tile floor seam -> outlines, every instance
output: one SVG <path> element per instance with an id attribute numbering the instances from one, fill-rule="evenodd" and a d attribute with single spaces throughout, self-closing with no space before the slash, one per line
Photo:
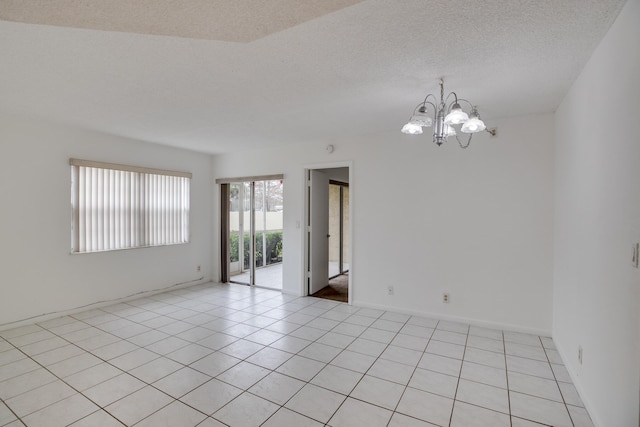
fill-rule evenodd
<path id="1" fill-rule="evenodd" d="M 371 364 L 367 370 L 362 374 L 362 376 L 348 394 L 341 404 L 332 415 L 332 416 L 329 420 L 333 417 L 347 400 L 350 397 L 358 400 L 363 401 L 361 400 L 350 396 L 371 369 L 375 363 L 379 360 L 386 350 L 391 346 L 391 342 L 398 336 L 400 332 L 401 328 L 395 334 L 393 338 L 389 342 L 382 351 Z M 391 412 L 393 417 L 393 414 L 397 408 L 401 399 L 402 399 L 402 394 Z M 386 408 L 382 407 L 371 402 L 364 402 L 366 403 L 383 408 L 384 409 L 388 409 Z M 410 317 L 403 323 L 403 327 L 405 326 L 410 318 Z M 404 387 L 403 394 L 407 387 L 408 387 L 408 383 Z M 388 311 L 384 311 L 378 318 L 379 319 L 383 314 Z M 414 373 L 417 368 L 417 362 L 414 371 Z M 363 331 L 358 337 L 365 333 Z M 338 354 L 336 357 L 340 356 Z"/>
<path id="2" fill-rule="evenodd" d="M 44 369 L 75 391 L 82 396 L 87 399 L 99 408 L 99 410 L 104 411 L 115 419 L 122 423 L 124 425 L 128 425 L 119 419 L 113 414 L 109 410 L 105 409 L 110 405 L 119 401 L 133 394 L 139 390 L 135 390 L 128 394 L 104 406 L 95 401 L 88 396 L 82 391 L 78 390 L 62 378 L 48 369 L 48 368 L 37 361 L 33 360 L 36 363 L 40 365 L 40 367 Z M 170 395 L 154 386 L 153 385 L 139 379 L 118 367 L 112 364 L 110 364 L 108 360 L 105 360 L 99 357 L 94 355 L 89 351 L 82 348 L 83 347 L 76 346 L 85 352 L 91 354 L 95 357 L 101 359 L 105 363 L 106 363 L 122 372 L 123 373 L 116 376 L 126 374 L 124 375 L 129 375 L 137 379 L 146 385 L 152 387 L 156 390 L 166 395 L 172 399 L 168 404 L 150 414 L 146 418 L 147 418 L 170 404 L 175 401 L 179 400 Z M 29 414 L 25 414 L 23 417 L 19 417 L 16 419 L 21 420 L 27 416 L 42 410 L 59 402 L 64 399 L 60 400 L 52 403 Z M 94 387 L 104 383 L 115 377 L 112 377 L 92 386 L 88 390 Z M 21 394 L 24 394 L 35 389 L 31 389 Z M 76 344 L 68 341 L 72 346 Z M 164 377 L 171 375 L 172 374 L 168 374 Z M 17 350 L 21 351 L 18 347 Z M 63 339 L 65 337 L 59 337 Z M 138 348 L 144 348 L 143 346 Z M 196 408 L 191 408 L 196 410 Z M 86 369 L 90 369 L 90 367 Z M 137 350 L 132 350 L 135 351 Z M 159 356 L 162 357 L 164 356 Z M 83 371 L 78 371 L 81 372 Z M 142 420 L 138 421 L 139 422 Z"/>
<path id="3" fill-rule="evenodd" d="M 566 402 L 562 389 L 559 385 L 554 371 L 551 369 L 556 385 L 558 389 L 564 405 L 566 409 L 572 424 L 575 427 L 575 423 L 571 414 L 571 411 L 569 411 L 569 406 Z M 551 362 L 549 358 L 547 353 L 547 349 L 543 345 L 543 349 L 549 365 L 550 365 L 551 368 Z M 539 336 L 542 345 L 542 340 Z"/>
<path id="4" fill-rule="evenodd" d="M 219 419 L 214 417 L 214 414 L 220 411 L 227 406 L 244 394 L 248 393 L 261 399 L 265 399 L 252 393 L 247 390 L 243 390 L 242 393 L 240 393 L 227 402 L 219 408 L 214 411 L 211 415 L 207 415 L 207 416 L 212 418 L 221 423 L 227 425 L 226 423 Z M 274 412 L 271 416 L 276 413 L 279 409 L 275 411 Z M 285 405 L 280 405 L 281 409 Z M 262 424 L 267 421 L 265 420 L 261 425 Z M 181 403 L 184 403 L 188 405 L 188 404 L 184 402 Z"/>
<path id="5" fill-rule="evenodd" d="M 4 400 L 5 399 L 0 399 L 0 401 L 13 415 L 16 420 L 20 420 L 21 420 L 21 416 L 20 418 L 17 413 L 8 405 L 6 403 Z M 15 421 L 15 420 L 11 420 L 8 424 L 9 424 Z"/>
<path id="6" fill-rule="evenodd" d="M 504 360 L 505 371 L 507 390 L 507 399 L 509 415 L 509 425 L 513 427 L 513 415 L 511 409 L 511 392 L 509 386 L 509 372 L 507 359 L 506 346 L 504 336 L 504 330 L 502 333 L 503 342 L 503 346 L 505 350 L 504 354 L 503 352 Z"/>
<path id="7" fill-rule="evenodd" d="M 514 371 L 516 370 L 511 370 L 512 373 L 529 377 L 535 378 L 552 381 L 559 382 L 557 383 L 562 382 L 555 379 L 556 378 L 552 379 L 547 377 L 539 376 L 541 375 L 536 375 L 524 372 Z M 485 366 L 490 366 L 488 365 L 482 365 Z M 508 369 L 507 372 L 509 372 Z"/>
<path id="8" fill-rule="evenodd" d="M 458 400 L 457 399 L 457 395 L 461 379 L 461 375 L 459 375 L 456 384 L 456 389 L 454 393 L 452 409 L 449 419 L 449 427 L 453 421 L 453 416 L 455 405 L 455 404 Z M 462 366 L 464 363 L 466 353 L 467 349 L 468 337 L 468 333 L 465 340 L 465 346 L 463 351 L 461 369 L 462 371 Z"/>
<path id="9" fill-rule="evenodd" d="M 102 405 L 95 401 L 85 394 L 86 391 L 101 384 L 105 383 L 110 380 L 118 376 L 123 375 L 128 375 L 143 383 L 147 386 L 150 386 L 166 395 L 175 400 L 177 400 L 162 390 L 161 390 L 149 383 L 138 378 L 126 371 L 119 367 L 110 363 L 109 364 L 109 360 L 105 360 L 100 357 L 95 355 L 90 351 L 80 348 L 84 351 L 101 360 L 105 363 L 122 372 L 122 373 L 110 378 L 100 382 L 94 385 L 83 391 L 77 389 L 66 381 L 65 380 L 66 376 L 62 378 L 57 375 L 49 370 L 46 366 L 41 365 L 41 367 L 48 371 L 58 379 L 73 389 L 78 393 L 93 403 L 101 409 L 110 414 L 116 419 L 118 419 L 105 408 L 110 405 L 131 395 L 139 390 L 135 390 L 108 404 L 103 407 Z M 84 370 L 91 369 L 91 367 L 89 367 Z M 155 383 L 161 379 L 159 379 L 153 382 Z M 168 374 L 164 377 L 171 375 L 172 374 Z M 69 375 L 70 376 L 79 372 Z M 145 347 L 139 347 L 140 349 Z M 131 352 L 136 351 L 135 349 Z M 83 370 L 78 372 L 85 371 Z M 163 357 L 162 355 L 159 357 Z"/>
<path id="10" fill-rule="evenodd" d="M 101 405 L 86 396 L 70 384 L 65 381 L 56 374 L 48 369 L 48 368 L 36 360 L 31 358 L 27 355 L 33 362 L 37 364 L 43 369 L 47 371 L 57 379 L 72 389 L 77 393 L 81 395 L 86 398 L 101 409 L 103 409 Z M 20 420 L 32 414 L 42 410 L 59 402 L 67 398 L 67 397 L 61 399 L 51 403 L 30 413 L 18 418 Z M 41 386 L 31 389 L 19 394 L 18 396 L 32 391 L 43 386 Z M 8 404 L 6 406 L 11 409 Z M 22 352 L 18 347 L 17 349 Z"/>
<path id="11" fill-rule="evenodd" d="M 164 406 L 149 414 L 148 415 L 132 424 L 134 426 L 140 423 L 144 420 L 150 417 L 166 408 L 176 402 L 178 402 L 202 414 L 207 418 L 212 416 L 203 412 L 199 409 L 192 406 L 187 403 L 182 401 L 178 398 L 173 398 L 171 395 L 172 400 Z M 117 419 L 115 416 L 105 409 L 103 408 L 104 411 L 108 413 L 112 416 Z M 126 423 L 121 421 L 123 425 L 128 426 Z"/>
<path id="12" fill-rule="evenodd" d="M 95 414 L 95 413 L 102 412 L 100 411 L 104 412 L 111 417 L 121 424 L 125 425 L 127 424 L 124 424 L 114 416 L 110 413 L 102 408 L 98 409 L 98 410 L 86 415 L 86 416 L 83 417 L 72 422 L 75 423 L 76 423 Z"/>
<path id="13" fill-rule="evenodd" d="M 263 379 L 261 377 L 261 379 L 257 381 L 248 387 L 243 392 L 238 395 L 214 412 L 214 413 L 222 409 L 244 393 L 248 393 L 253 395 L 259 398 L 264 398 L 260 396 L 259 396 L 252 392 L 248 390 Z M 305 356 L 299 356 L 300 351 L 301 352 L 309 346 L 315 342 L 323 336 L 330 331 L 326 331 L 322 336 L 317 338 L 316 341 L 311 341 L 311 344 L 310 344 L 305 347 L 301 349 L 296 353 L 289 353 L 294 355 L 294 356 L 298 355 L 299 357 L 303 357 Z M 280 408 L 284 408 L 286 404 L 290 400 L 296 395 L 294 394 L 285 402 L 281 405 L 279 403 L 271 401 L 271 402 L 280 406 Z M 279 367 L 283 365 L 287 361 L 283 362 L 274 369 L 273 368 L 272 372 L 276 372 L 278 368 Z M 279 374 L 298 380 L 300 379 L 288 375 L 283 373 Z M 219 379 L 216 376 L 215 378 L 230 385 L 235 386 L 235 385 L 228 383 L 223 380 Z M 218 376 L 231 369 L 231 367 L 219 374 Z M 314 377 L 305 383 L 306 384 L 311 384 L 311 382 L 310 382 L 315 376 Z M 274 415 L 277 411 L 277 410 L 265 421 L 265 422 Z M 299 326 L 301 327 L 296 329 L 296 330 L 300 329 L 300 328 L 305 326 L 306 324 Z M 252 356 L 248 356 L 247 358 L 243 359 L 243 361 L 247 361 L 245 360 Z M 308 418 L 308 416 L 299 413 L 299 414 Z M 289 409 L 290 410 L 297 413 L 295 410 Z M 331 362 L 328 362 L 324 365 L 327 365 Z M 215 419 L 212 414 L 211 413 L 211 417 Z M 262 328 L 259 330 L 263 330 L 266 328 Z M 254 365 L 258 367 L 260 366 L 258 365 Z M 302 309 L 301 309 L 297 311 L 304 310 Z M 265 348 L 267 347 L 272 348 L 268 346 L 267 346 Z M 334 358 L 338 356 L 336 354 L 336 356 Z M 312 360 L 314 359 L 310 359 L 308 360 Z M 248 362 L 246 363 L 250 363 L 252 362 Z M 223 421 L 217 420 L 221 422 Z M 255 354 L 254 352 L 252 355 Z M 328 390 L 331 391 L 333 390 Z M 269 399 L 264 399 L 267 400 Z"/>
<path id="14" fill-rule="evenodd" d="M 337 392 L 337 393 L 342 395 L 346 397 L 345 398 L 331 416 L 325 424 L 326 425 L 328 425 L 328 423 L 331 419 L 339 410 L 342 406 L 347 400 L 347 399 L 351 397 L 351 398 L 362 401 L 362 400 L 352 397 L 351 395 L 358 385 L 367 374 L 367 373 L 384 352 L 391 344 L 392 339 L 385 347 L 385 348 L 380 354 L 374 361 L 364 374 L 363 372 L 361 377 L 356 384 L 352 387 L 350 392 L 346 395 Z M 335 392 L 335 391 L 328 389 L 324 387 L 313 384 L 310 382 L 318 375 L 322 372 L 322 369 L 312 377 L 307 383 L 307 384 L 311 384 L 318 387 L 323 388 L 330 391 Z M 330 361 L 325 364 L 325 367 L 331 364 L 331 361 L 335 360 L 341 354 L 345 351 L 347 350 L 348 346 L 344 348 L 342 348 L 340 353 L 339 353 L 335 356 Z M 372 405 L 377 406 L 383 409 L 387 409 L 371 402 L 368 402 L 364 401 L 364 402 Z M 364 331 L 354 338 L 354 340 L 350 343 L 352 343 L 361 336 L 364 332 Z M 346 369 L 351 371 L 360 374 L 360 372 L 354 371 L 348 368 L 341 367 L 342 369 Z M 287 401 L 287 402 L 291 400 L 295 395 L 290 397 Z M 399 331 L 395 333 L 394 338 L 399 334 Z M 384 313 L 384 312 L 378 316 L 378 320 Z M 408 320 L 403 323 L 403 326 L 407 324 Z M 281 406 L 285 408 L 286 402 L 285 404 Z M 396 409 L 399 402 L 399 400 L 397 404 L 396 402 Z M 295 410 L 291 409 L 289 409 L 295 412 L 297 412 Z M 395 409 L 391 413 L 395 413 Z M 318 342 L 316 341 L 318 340 L 314 341 L 312 342 Z M 405 390 L 407 386 L 405 385 Z M 362 353 L 357 353 L 360 354 Z M 332 365 L 335 366 L 337 365 Z M 305 414 L 300 414 L 303 415 Z"/>
<path id="15" fill-rule="evenodd" d="M 282 406 L 267 418 L 261 425 L 261 426 L 267 423 L 271 418 L 275 416 L 275 414 L 279 412 L 282 409 L 286 409 L 299 415 L 314 421 L 318 421 L 317 420 L 300 413 L 288 408 L 285 408 L 283 404 Z M 325 426 L 329 424 L 322 423 L 323 426 Z"/>
<path id="16" fill-rule="evenodd" d="M 397 410 L 399 405 L 403 398 L 405 394 L 407 389 L 409 388 L 409 384 L 415 373 L 418 368 L 420 361 L 418 361 L 418 362 L 414 368 L 397 403 L 394 409 L 393 413 L 395 414 Z M 428 346 L 431 341 L 432 337 L 435 332 L 440 321 L 438 320 L 431 333 L 428 339 L 427 344 L 425 347 L 425 351 L 423 353 L 423 357 L 425 353 Z M 413 418 L 420 419 L 415 417 L 411 416 Z M 411 415 L 403 414 L 404 415 L 410 416 Z M 420 420 L 423 421 L 425 420 Z"/>

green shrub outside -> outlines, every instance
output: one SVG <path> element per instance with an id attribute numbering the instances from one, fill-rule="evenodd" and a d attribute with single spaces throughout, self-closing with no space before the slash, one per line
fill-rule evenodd
<path id="1" fill-rule="evenodd" d="M 266 265 L 268 265 L 282 261 L 282 238 L 283 232 L 281 231 L 268 231 L 266 234 L 266 251 L 263 250 L 263 232 L 256 232 L 256 265 L 261 266 L 264 252 L 267 254 Z M 239 243 L 238 234 L 232 234 L 230 240 L 230 262 L 236 262 L 239 260 Z M 249 269 L 249 250 L 250 236 L 246 232 L 243 237 L 244 251 L 244 268 Z"/>

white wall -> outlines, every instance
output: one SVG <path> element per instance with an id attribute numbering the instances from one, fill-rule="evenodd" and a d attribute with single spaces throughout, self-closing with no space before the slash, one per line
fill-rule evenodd
<path id="1" fill-rule="evenodd" d="M 296 225 L 304 223 L 304 168 L 352 164 L 351 180 L 353 251 L 351 266 L 354 303 L 543 333 L 551 330 L 553 119 L 549 114 L 497 121 L 499 138 L 482 135 L 464 152 L 453 143 L 437 148 L 427 136 L 412 137 L 396 132 L 362 137 L 353 141 L 331 141 L 337 149 L 329 155 L 324 143 L 214 157 L 21 118 L 0 116 L 0 196 L 3 201 L 0 252 L 2 275 L 1 324 L 203 278 L 219 278 L 218 188 L 210 183 L 217 177 L 285 173 L 284 291 L 299 294 L 303 291 L 303 230 Z M 70 256 L 69 157 L 190 171 L 194 174 L 192 189 L 191 244 Z M 451 304 L 440 302 L 443 290 L 451 293 Z M 25 174 L 26 158 L 36 172 Z M 395 296 L 387 296 L 387 285 L 395 286 Z M 420 229 L 403 224 L 425 224 Z"/>
<path id="2" fill-rule="evenodd" d="M 16 117 L 0 115 L 0 278 L 0 327 L 7 328 L 9 323 L 48 313 L 71 310 L 84 305 L 169 286 L 184 282 L 211 279 L 211 193 L 213 186 L 210 175 L 210 156 Z M 88 254 L 70 255 L 70 157 L 193 172 L 191 200 L 191 240 L 190 244 Z M 196 271 L 196 265 L 201 265 L 201 272 Z"/>
<path id="3" fill-rule="evenodd" d="M 353 258 L 350 266 L 354 304 L 397 309 L 402 311 L 437 315 L 550 334 L 552 310 L 553 118 L 550 114 L 491 122 L 500 129 L 497 139 L 483 133 L 465 150 L 460 150 L 454 140 L 441 147 L 434 146 L 429 136 L 408 136 L 396 131 L 385 134 L 367 135 L 353 141 L 331 141 L 336 150 L 330 154 L 325 150 L 326 143 L 288 148 L 213 156 L 214 178 L 284 173 L 284 291 L 300 294 L 303 289 L 303 231 L 296 223 L 304 224 L 304 167 L 327 167 L 334 163 L 352 161 L 350 193 L 353 202 L 351 216 L 353 243 Z M 218 260 L 219 234 L 215 225 L 214 260 Z M 452 294 L 448 305 L 441 302 L 442 291 Z M 387 295 L 387 285 L 395 286 L 395 296 Z M 219 224 L 218 206 L 214 207 L 215 223 Z M 404 224 L 424 224 L 419 230 Z M 220 277 L 216 267 L 213 277 Z"/>
<path id="4" fill-rule="evenodd" d="M 337 167 L 335 168 L 331 168 L 322 170 L 326 173 L 329 180 L 334 180 L 339 182 L 348 183 L 349 181 L 349 167 Z"/>
<path id="5" fill-rule="evenodd" d="M 631 266 L 632 244 L 640 239 L 640 140 L 634 126 L 640 115 L 640 47 L 640 0 L 631 0 L 626 5 L 563 101 L 556 114 L 556 182 L 555 205 L 554 338 L 597 427 L 638 426 L 640 367 L 640 330 L 638 325 L 640 274 Z M 577 355 L 580 344 L 583 349 L 583 364 L 578 364 Z"/>

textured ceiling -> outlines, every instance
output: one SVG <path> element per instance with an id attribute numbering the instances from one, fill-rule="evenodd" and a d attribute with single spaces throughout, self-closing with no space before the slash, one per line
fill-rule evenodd
<path id="1" fill-rule="evenodd" d="M 476 103 L 485 119 L 554 111 L 621 8 L 623 0 L 469 1 L 404 0 L 328 1 L 328 7 L 273 12 L 279 6 L 303 2 L 213 1 L 144 1 L 147 14 L 138 13 L 136 22 L 118 32 L 74 27 L 114 29 L 112 15 L 101 20 L 102 10 L 77 12 L 80 5 L 94 5 L 94 1 L 0 1 L 0 111 L 46 119 L 118 135 L 211 153 L 218 153 L 345 138 L 358 135 L 399 130 L 416 104 L 429 92 L 438 91 L 438 78 L 444 76 L 446 88 Z M 167 17 L 166 6 L 181 3 L 190 8 L 177 19 Z M 31 10 L 22 3 L 37 5 L 47 11 L 18 19 L 13 13 Z M 189 33 L 189 15 L 198 33 Z M 251 18 L 241 19 L 238 11 L 247 10 Z M 214 15 L 236 17 L 227 22 Z M 50 25 L 6 21 L 46 22 Z M 58 4 L 60 9 L 49 9 L 48 3 Z"/>
<path id="2" fill-rule="evenodd" d="M 320 1 L 276 0 L 264 1 L 250 0 L 49 0 L 1 0 L 0 5 L 0 19 L 8 21 L 100 30 L 237 42 L 249 42 L 294 26 L 357 3 L 363 0 L 324 0 Z"/>

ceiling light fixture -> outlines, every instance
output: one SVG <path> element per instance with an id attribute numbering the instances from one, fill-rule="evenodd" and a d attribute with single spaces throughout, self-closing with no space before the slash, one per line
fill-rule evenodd
<path id="1" fill-rule="evenodd" d="M 444 81 L 440 78 L 440 102 L 434 94 L 429 94 L 425 97 L 424 101 L 416 106 L 408 123 L 403 126 L 402 133 L 413 135 L 423 134 L 423 128 L 434 126 L 433 140 L 439 147 L 451 136 L 455 136 L 461 148 L 467 148 L 470 144 L 473 133 L 486 131 L 495 137 L 496 129 L 487 130 L 485 123 L 481 119 L 476 107 L 468 101 L 457 97 L 456 92 L 450 92 L 445 99 L 444 94 Z M 469 134 L 468 140 L 464 144 L 458 136 L 455 126 L 459 126 L 462 133 Z M 471 108 L 469 115 L 460 107 L 460 102 L 467 103 Z M 432 118 L 429 112 L 428 105 L 433 109 Z M 429 101 L 429 97 L 433 97 L 433 102 Z M 453 100 L 449 100 L 453 95 Z"/>

